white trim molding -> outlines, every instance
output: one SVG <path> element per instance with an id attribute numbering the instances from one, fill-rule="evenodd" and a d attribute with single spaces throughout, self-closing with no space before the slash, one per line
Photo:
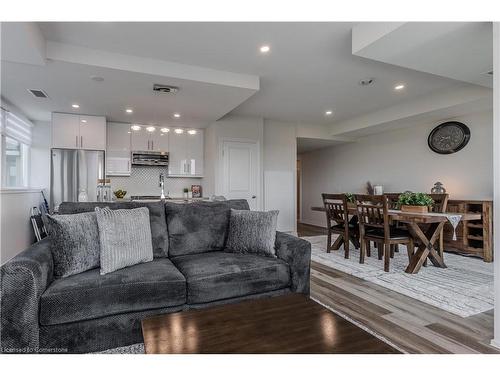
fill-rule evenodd
<path id="1" fill-rule="evenodd" d="M 500 220 L 500 23 L 496 21 L 493 25 L 493 49 L 494 54 L 493 69 L 494 73 L 493 120 L 493 149 L 494 199 L 494 222 Z M 500 348 L 500 230 L 495 230 L 493 234 L 494 236 L 494 290 L 495 296 L 494 319 L 494 337 L 491 343 L 492 345 Z"/>

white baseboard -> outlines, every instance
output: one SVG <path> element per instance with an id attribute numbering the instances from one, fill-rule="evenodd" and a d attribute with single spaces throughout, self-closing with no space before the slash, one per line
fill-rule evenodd
<path id="1" fill-rule="evenodd" d="M 495 339 L 491 340 L 490 345 L 500 349 L 500 341 L 494 340 Z"/>
<path id="2" fill-rule="evenodd" d="M 313 221 L 306 220 L 302 220 L 298 223 L 304 224 L 311 225 L 319 227 L 326 229 L 326 225 L 325 227 L 324 222 L 321 223 Z"/>

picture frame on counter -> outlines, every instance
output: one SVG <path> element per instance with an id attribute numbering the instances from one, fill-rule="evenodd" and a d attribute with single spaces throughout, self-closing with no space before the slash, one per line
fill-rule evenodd
<path id="1" fill-rule="evenodd" d="M 191 188 L 192 198 L 201 198 L 202 196 L 202 189 L 201 185 L 192 185 Z"/>

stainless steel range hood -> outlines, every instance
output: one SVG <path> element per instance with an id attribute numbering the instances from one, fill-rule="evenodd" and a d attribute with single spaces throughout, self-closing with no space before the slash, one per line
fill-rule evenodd
<path id="1" fill-rule="evenodd" d="M 169 152 L 153 151 L 132 151 L 132 165 L 143 166 L 163 166 L 167 167 L 169 160 Z"/>

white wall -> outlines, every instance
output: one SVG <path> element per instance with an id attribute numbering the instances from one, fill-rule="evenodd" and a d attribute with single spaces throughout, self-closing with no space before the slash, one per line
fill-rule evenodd
<path id="1" fill-rule="evenodd" d="M 296 136 L 297 128 L 294 124 L 265 120 L 259 117 L 230 116 L 225 117 L 213 124 L 205 130 L 205 175 L 203 182 L 205 191 L 218 195 L 222 194 L 221 179 L 221 172 L 218 148 L 223 138 L 236 138 L 253 140 L 260 144 L 261 156 L 261 182 L 259 206 L 264 210 L 279 210 L 278 230 L 291 232 L 296 231 L 296 202 L 295 198 L 296 182 Z"/>
<path id="2" fill-rule="evenodd" d="M 452 155 L 440 155 L 433 152 L 428 148 L 427 139 L 429 133 L 436 123 L 431 123 L 372 135 L 361 138 L 355 143 L 343 144 L 301 155 L 302 165 L 302 222 L 324 226 L 325 221 L 323 212 L 311 212 L 310 207 L 321 205 L 321 192 L 364 192 L 366 182 L 370 181 L 374 184 L 381 184 L 387 192 L 396 192 L 408 190 L 429 192 L 435 181 L 442 181 L 452 199 L 493 199 L 492 159 L 493 155 L 492 132 L 492 112 L 483 112 L 460 117 L 455 119 L 468 125 L 471 130 L 471 138 L 469 144 L 462 150 Z"/>
<path id="3" fill-rule="evenodd" d="M 494 131 L 493 135 L 494 153 L 494 220 L 499 220 L 500 216 L 500 77 L 498 73 L 500 70 L 500 22 L 495 22 L 493 28 L 493 45 L 494 55 L 493 70 L 497 72 L 494 76 Z M 492 344 L 500 348 L 500 246 L 495 246 L 494 249 L 495 268 L 494 285 L 495 294 L 494 323 L 494 337 Z M 499 227 L 497 224 L 493 233 L 494 237 L 494 244 L 500 244 L 500 232 Z"/>
<path id="4" fill-rule="evenodd" d="M 35 121 L 34 124 L 30 160 L 31 163 L 30 168 L 30 186 L 34 188 L 46 189 L 47 191 L 46 197 L 49 197 L 48 190 L 50 183 L 50 159 L 51 137 L 51 123 L 47 122 Z"/>
<path id="5" fill-rule="evenodd" d="M 40 191 L 20 190 L 18 191 L 0 191 L 0 209 L 1 213 L 0 220 L 0 234 L 1 240 L 0 263 L 2 264 L 17 254 L 31 245 L 35 240 L 30 220 L 30 209 L 34 206 L 38 206 L 41 202 L 41 196 Z"/>
<path id="6" fill-rule="evenodd" d="M 222 182 L 221 178 L 222 172 L 221 160 L 219 160 L 219 148 L 224 138 L 239 139 L 245 139 L 257 142 L 262 153 L 264 134 L 264 122 L 262 118 L 258 117 L 252 117 L 228 115 L 209 126 L 205 131 L 205 173 L 202 181 L 204 188 L 209 194 L 222 195 Z M 258 203 L 258 207 L 263 208 L 263 168 L 262 155 L 260 155 L 261 164 L 260 167 L 260 178 L 259 191 L 257 195 Z"/>
<path id="7" fill-rule="evenodd" d="M 288 232 L 296 232 L 296 226 L 296 146 L 296 127 L 292 124 L 266 120 L 264 122 L 264 147 L 263 151 L 264 161 L 264 207 L 266 211 L 273 210 L 279 210 L 278 221 L 278 230 Z"/>

